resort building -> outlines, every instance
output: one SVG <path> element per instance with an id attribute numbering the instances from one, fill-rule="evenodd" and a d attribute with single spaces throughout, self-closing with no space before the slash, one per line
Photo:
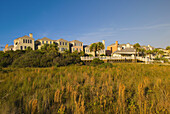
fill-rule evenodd
<path id="1" fill-rule="evenodd" d="M 90 55 L 95 56 L 95 52 L 91 51 L 93 52 L 90 51 L 90 47 L 93 43 L 92 44 L 84 46 L 84 48 L 85 54 L 86 54 Z M 103 46 L 104 44 L 104 49 L 99 51 L 96 51 L 96 54 L 100 56 L 100 55 L 104 54 L 103 55 L 107 54 L 105 52 L 105 40 L 102 40 Z M 98 43 L 97 41 L 96 43 Z"/>
<path id="2" fill-rule="evenodd" d="M 56 42 L 58 44 L 59 52 L 65 52 L 63 51 L 68 50 L 69 52 L 70 48 L 69 41 L 65 40 L 61 38 L 62 39 L 59 39 L 53 42 Z"/>
<path id="3" fill-rule="evenodd" d="M 31 32 L 28 37 L 27 35 L 26 35 L 22 37 L 20 37 L 14 40 L 14 48 L 13 49 L 14 51 L 19 50 L 24 50 L 28 47 L 31 47 L 33 51 L 34 50 L 35 50 L 34 40 L 33 35 Z"/>
<path id="4" fill-rule="evenodd" d="M 116 51 L 117 51 L 118 45 L 118 41 L 116 41 L 116 42 L 108 46 L 107 49 L 108 50 L 112 53 Z"/>
<path id="5" fill-rule="evenodd" d="M 41 49 L 41 47 L 45 44 L 53 44 L 54 42 L 54 40 L 52 40 L 46 37 L 45 37 L 41 39 L 39 39 L 35 42 L 37 43 L 36 49 Z"/>
<path id="6" fill-rule="evenodd" d="M 135 55 L 135 50 L 132 44 L 126 43 L 128 44 L 117 44 L 117 50 L 112 53 L 112 56 L 130 56 Z"/>
<path id="7" fill-rule="evenodd" d="M 70 41 L 70 46 L 71 50 L 70 48 L 71 52 L 77 51 L 79 52 L 83 51 L 83 42 L 76 40 L 72 40 L 74 41 Z"/>

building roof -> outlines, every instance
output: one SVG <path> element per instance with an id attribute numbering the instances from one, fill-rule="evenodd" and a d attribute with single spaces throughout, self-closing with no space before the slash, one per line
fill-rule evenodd
<path id="1" fill-rule="evenodd" d="M 22 39 L 25 38 L 34 40 L 35 39 L 26 35 L 21 37 L 20 37 L 14 40 Z"/>
<path id="2" fill-rule="evenodd" d="M 54 41 L 46 37 L 45 37 L 41 39 L 38 39 L 39 42 L 39 40 L 48 41 Z"/>
<path id="3" fill-rule="evenodd" d="M 65 40 L 61 38 L 57 40 L 54 41 L 58 42 L 56 41 L 63 41 L 68 42 L 70 41 Z"/>
<path id="4" fill-rule="evenodd" d="M 124 49 L 115 51 L 114 53 L 134 53 L 135 51 L 135 49 L 133 48 L 126 48 Z"/>
<path id="5" fill-rule="evenodd" d="M 77 42 L 84 43 L 82 42 L 77 40 L 73 40 L 69 42 Z"/>
<path id="6" fill-rule="evenodd" d="M 7 48 L 13 48 L 14 46 L 15 45 L 11 45 Z"/>

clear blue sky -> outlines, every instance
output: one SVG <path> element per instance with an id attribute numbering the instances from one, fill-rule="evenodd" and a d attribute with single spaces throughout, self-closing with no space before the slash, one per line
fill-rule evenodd
<path id="1" fill-rule="evenodd" d="M 44 37 L 55 39 L 63 38 L 70 41 L 76 39 L 81 41 L 87 44 L 100 41 L 104 39 L 107 45 L 114 43 L 117 39 L 119 43 L 131 43 L 133 44 L 137 42 L 144 46 L 149 44 L 155 47 L 160 47 L 164 48 L 170 44 L 170 0 L 0 0 L 0 46 L 3 46 L 8 43 L 9 45 L 13 44 L 13 40 L 16 38 L 33 33 L 34 38 L 37 39 Z"/>

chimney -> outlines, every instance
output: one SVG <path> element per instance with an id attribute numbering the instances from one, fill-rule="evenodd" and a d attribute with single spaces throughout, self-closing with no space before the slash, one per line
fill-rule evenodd
<path id="1" fill-rule="evenodd" d="M 105 40 L 102 40 L 102 42 L 105 48 Z"/>
<path id="2" fill-rule="evenodd" d="M 115 42 L 116 46 L 118 46 L 118 41 Z"/>
<path id="3" fill-rule="evenodd" d="M 29 33 L 29 37 L 33 38 L 33 34 L 31 33 Z"/>

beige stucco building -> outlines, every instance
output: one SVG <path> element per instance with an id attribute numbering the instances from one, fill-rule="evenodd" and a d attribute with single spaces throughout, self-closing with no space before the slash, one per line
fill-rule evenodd
<path id="1" fill-rule="evenodd" d="M 74 41 L 70 41 L 70 46 L 71 50 L 69 51 L 73 52 L 76 51 L 80 52 L 83 51 L 83 42 L 76 40 L 72 40 Z"/>
<path id="2" fill-rule="evenodd" d="M 20 37 L 14 40 L 14 45 L 13 49 L 14 51 L 19 50 L 24 50 L 28 47 L 31 47 L 33 51 L 34 49 L 35 51 L 34 40 L 33 35 L 31 32 L 28 37 L 27 35 L 26 35 L 22 37 Z"/>
<path id="3" fill-rule="evenodd" d="M 95 52 L 91 51 L 93 52 L 90 52 L 90 47 L 93 43 L 92 44 L 85 46 L 84 51 L 85 51 L 85 55 L 86 54 L 95 56 Z M 99 55 L 105 54 L 103 55 L 107 54 L 105 52 L 105 40 L 102 40 L 103 46 L 104 44 L 104 49 L 99 51 L 96 51 L 96 54 Z M 97 41 L 96 43 L 98 43 Z"/>
<path id="4" fill-rule="evenodd" d="M 41 49 L 41 47 L 45 44 L 53 44 L 54 42 L 54 40 L 52 40 L 46 37 L 45 37 L 41 39 L 36 40 L 38 41 L 38 48 L 36 49 Z"/>
<path id="5" fill-rule="evenodd" d="M 59 52 L 65 52 L 63 51 L 68 50 L 69 52 L 70 48 L 69 41 L 65 40 L 61 38 L 61 39 L 56 40 L 53 42 L 56 42 L 58 44 Z"/>

